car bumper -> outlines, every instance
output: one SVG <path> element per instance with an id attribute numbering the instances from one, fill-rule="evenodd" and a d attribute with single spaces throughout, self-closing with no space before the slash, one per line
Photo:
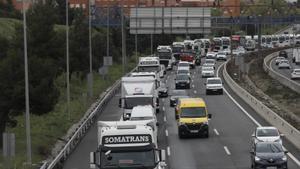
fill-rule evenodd
<path id="1" fill-rule="evenodd" d="M 177 84 L 175 85 L 176 89 L 189 89 L 190 88 L 190 84 L 188 83 L 179 83 L 181 84 Z"/>
<path id="2" fill-rule="evenodd" d="M 184 125 L 179 125 L 178 128 L 178 133 L 179 131 L 181 135 L 207 135 L 209 131 L 209 126 L 206 124 L 182 124 Z"/>
<path id="3" fill-rule="evenodd" d="M 168 92 L 166 91 L 159 91 L 159 96 L 162 97 L 168 97 Z"/>
<path id="4" fill-rule="evenodd" d="M 271 163 L 267 161 L 263 161 L 265 160 L 261 161 L 256 161 L 255 164 L 255 168 L 258 169 L 265 169 L 274 167 L 278 169 L 287 169 L 287 161 L 278 161 Z"/>
<path id="5" fill-rule="evenodd" d="M 209 93 L 223 93 L 223 88 L 217 88 L 213 89 L 206 89 L 206 92 Z"/>

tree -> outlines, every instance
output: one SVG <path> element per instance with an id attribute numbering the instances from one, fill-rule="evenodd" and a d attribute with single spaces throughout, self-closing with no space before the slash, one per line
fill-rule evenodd
<path id="1" fill-rule="evenodd" d="M 0 36 L 0 60 L 1 60 L 5 57 L 6 57 L 9 46 L 9 41 L 5 38 Z"/>

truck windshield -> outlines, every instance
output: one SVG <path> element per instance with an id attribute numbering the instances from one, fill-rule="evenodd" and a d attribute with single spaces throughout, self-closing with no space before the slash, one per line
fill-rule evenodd
<path id="1" fill-rule="evenodd" d="M 134 97 L 130 98 L 126 98 L 125 101 L 125 108 L 127 109 L 131 109 L 136 106 L 141 105 L 152 105 L 153 107 L 153 98 L 151 97 Z"/>
<path id="2" fill-rule="evenodd" d="M 111 169 L 114 168 L 118 169 L 119 168 L 133 169 L 140 168 L 150 169 L 155 167 L 155 154 L 153 150 L 144 150 L 142 151 L 115 151 L 117 152 L 112 151 L 109 155 L 110 159 L 109 157 L 105 155 L 105 152 L 101 152 L 101 168 L 105 169 L 107 168 Z"/>
<path id="3" fill-rule="evenodd" d="M 206 117 L 206 111 L 204 107 L 185 107 L 181 109 L 181 115 L 179 116 L 184 117 L 191 117 L 189 118 L 198 117 Z"/>
<path id="4" fill-rule="evenodd" d="M 139 72 L 156 72 L 160 71 L 160 66 L 158 65 L 154 65 L 156 66 L 139 66 L 138 69 Z"/>
<path id="5" fill-rule="evenodd" d="M 172 50 L 174 54 L 175 53 L 179 53 L 185 48 L 182 46 L 173 46 Z"/>
<path id="6" fill-rule="evenodd" d="M 158 52 L 158 57 L 161 59 L 171 59 L 172 53 L 170 52 Z"/>

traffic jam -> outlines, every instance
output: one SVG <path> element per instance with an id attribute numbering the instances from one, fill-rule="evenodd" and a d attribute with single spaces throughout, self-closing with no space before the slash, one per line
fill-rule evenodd
<path id="1" fill-rule="evenodd" d="M 119 121 L 98 121 L 97 126 L 98 130 L 97 135 L 98 144 L 95 152 L 90 152 L 90 168 L 140 168 L 163 169 L 168 168 L 168 150 L 161 148 L 159 133 L 162 121 L 159 120 L 159 115 L 165 113 L 171 114 L 175 120 L 177 131 L 178 139 L 206 139 L 210 137 L 210 132 L 209 128 L 213 117 L 213 112 L 208 111 L 206 99 L 192 90 L 198 84 L 192 83 L 195 79 L 193 74 L 198 74 L 204 83 L 205 88 L 202 92 L 206 95 L 213 95 L 219 98 L 224 92 L 224 83 L 218 75 L 218 67 L 230 58 L 230 55 L 240 55 L 255 50 L 257 43 L 257 36 L 252 37 L 246 36 L 235 36 L 231 37 L 217 37 L 210 39 L 205 39 L 185 40 L 181 42 L 174 42 L 169 45 L 158 45 L 155 55 L 147 57 L 140 57 L 136 70 L 125 77 L 121 78 L 121 92 L 117 107 L 122 108 L 122 116 Z M 269 126 L 261 126 L 254 129 L 253 134 L 248 136 L 252 143 L 249 150 L 249 159 L 251 162 L 251 168 L 288 168 L 286 151 L 282 144 L 282 136 L 276 127 Z M 267 47 L 273 47 L 277 44 L 271 41 L 277 38 L 266 36 L 262 36 L 262 46 Z M 169 107 L 167 110 L 161 108 L 164 100 Z M 284 64 L 278 61 L 279 66 Z M 289 43 L 290 39 L 284 41 Z M 278 36 L 278 46 L 280 45 Z M 167 82 L 172 80 L 172 84 Z"/>

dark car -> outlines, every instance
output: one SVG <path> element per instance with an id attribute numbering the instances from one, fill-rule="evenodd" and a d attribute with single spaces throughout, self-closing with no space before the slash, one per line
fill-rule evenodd
<path id="1" fill-rule="evenodd" d="M 262 169 L 274 167 L 275 168 L 286 169 L 288 168 L 287 163 L 287 157 L 286 155 L 287 151 L 284 151 L 282 146 L 280 143 L 276 142 L 259 142 L 255 144 L 254 144 L 251 151 L 251 167 L 254 169 L 259 169 L 264 168 Z"/>
<path id="2" fill-rule="evenodd" d="M 158 93 L 159 97 L 168 97 L 168 88 L 165 83 L 160 83 L 160 87 L 156 90 L 158 90 Z"/>
<path id="3" fill-rule="evenodd" d="M 284 50 L 283 50 L 279 52 L 279 57 L 283 57 L 287 58 L 288 56 L 287 52 Z"/>
<path id="4" fill-rule="evenodd" d="M 200 55 L 197 55 L 195 60 L 195 64 L 199 66 L 201 63 L 201 59 Z"/>
<path id="5" fill-rule="evenodd" d="M 179 98 L 188 98 L 187 93 L 185 90 L 173 90 L 171 94 L 170 101 L 170 107 L 172 107 L 176 106 Z"/>
<path id="6" fill-rule="evenodd" d="M 177 74 L 175 80 L 175 89 L 190 89 L 190 80 L 191 80 L 189 75 L 185 74 Z"/>

